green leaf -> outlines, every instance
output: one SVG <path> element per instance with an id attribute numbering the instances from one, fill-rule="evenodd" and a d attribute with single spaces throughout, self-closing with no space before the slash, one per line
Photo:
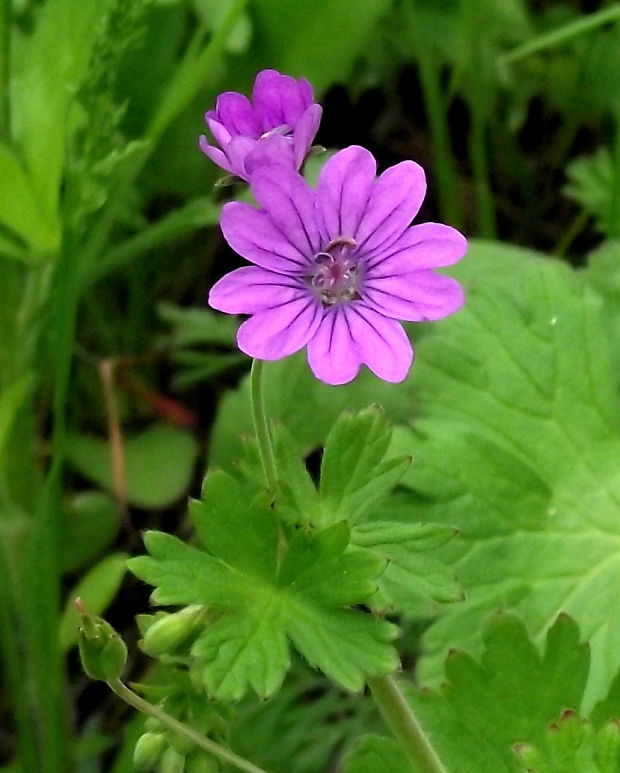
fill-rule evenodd
<path id="1" fill-rule="evenodd" d="M 190 433 L 162 424 L 155 424 L 140 434 L 126 440 L 124 444 L 124 457 L 127 499 L 130 504 L 146 508 L 160 508 L 171 504 L 185 494 L 189 485 L 198 452 L 198 444 Z M 114 491 L 110 446 L 105 440 L 86 435 L 71 435 L 67 442 L 67 457 L 72 466 L 85 477 L 109 490 Z"/>
<path id="2" fill-rule="evenodd" d="M 191 516 L 200 542 L 211 554 L 216 555 L 225 563 L 241 572 L 254 573 L 268 580 L 275 578 L 277 564 L 278 528 L 276 520 L 264 495 L 248 509 L 248 493 L 236 479 L 224 472 L 210 471 L 203 484 L 202 501 L 193 501 L 190 506 Z"/>
<path id="3" fill-rule="evenodd" d="M 114 540 L 118 533 L 120 525 L 120 517 L 118 506 L 110 496 L 100 491 L 86 491 L 76 494 L 64 507 L 64 521 L 62 559 L 62 567 L 65 572 L 72 571 L 90 562 L 107 548 Z"/>
<path id="4" fill-rule="evenodd" d="M 311 5 L 296 3 L 292 5 L 285 0 L 258 0 L 253 6 L 253 17 L 256 23 L 257 32 L 269 61 L 283 71 L 297 76 L 303 74 L 310 79 L 317 91 L 323 91 L 330 83 L 346 81 L 355 60 L 366 43 L 382 13 L 388 10 L 391 5 L 385 0 L 368 0 L 364 5 L 364 12 L 360 14 L 358 3 L 353 0 L 318 0 Z"/>
<path id="5" fill-rule="evenodd" d="M 374 735 L 368 735 L 361 738 L 357 746 L 347 758 L 345 764 L 344 773 L 379 773 L 402 773 L 410 767 L 410 763 L 394 740 Z"/>
<path id="6" fill-rule="evenodd" d="M 58 224 L 48 223 L 40 211 L 35 194 L 27 175 L 18 159 L 4 143 L 0 143 L 0 221 L 21 237 L 33 249 L 10 255 L 21 256 L 27 263 L 44 256 L 45 252 L 53 251 L 58 245 L 60 236 Z"/>
<path id="7" fill-rule="evenodd" d="M 321 524 L 324 525 L 345 519 L 352 525 L 374 507 L 378 501 L 387 496 L 405 472 L 410 463 L 410 457 L 383 460 L 390 442 L 392 430 L 380 409 L 371 407 L 355 415 L 342 413 L 327 437 L 323 457 L 319 490 L 321 501 Z"/>
<path id="8" fill-rule="evenodd" d="M 475 254 L 456 272 L 470 289 L 466 308 L 437 328 L 420 344 L 415 378 L 424 417 L 411 429 L 403 429 L 394 437 L 393 453 L 413 453 L 417 461 L 402 481 L 411 491 L 411 519 L 448 522 L 460 531 L 441 553 L 451 563 L 468 596 L 465 603 L 443 608 L 442 618 L 424 636 L 428 653 L 421 668 L 426 678 L 439 671 L 438 655 L 450 645 L 478 652 L 482 620 L 492 611 L 506 607 L 520 610 L 535 641 L 540 644 L 550 623 L 562 609 L 574 617 L 591 643 L 594 663 L 587 702 L 602 694 L 620 664 L 620 622 L 610 615 L 620 578 L 620 442 L 616 382 L 608 329 L 601 315 L 602 303 L 583 275 L 556 261 L 510 255 L 497 246 L 494 254 Z"/>
<path id="9" fill-rule="evenodd" d="M 361 690 L 368 675 L 393 672 L 399 664 L 391 643 L 398 630 L 392 624 L 350 607 L 364 602 L 376 590 L 376 579 L 384 567 L 384 562 L 361 551 L 348 549 L 349 531 L 344 522 L 317 533 L 300 530 L 294 535 L 282 559 L 277 578 L 271 568 L 275 560 L 274 527 L 261 525 L 262 520 L 276 521 L 272 508 L 258 500 L 242 511 L 225 498 L 226 487 L 233 498 L 242 494 L 224 473 L 213 473 L 207 481 L 205 507 L 191 509 L 197 521 L 200 538 L 214 553 L 210 554 L 188 546 L 171 536 L 154 531 L 145 535 L 150 556 L 131 559 L 128 565 L 135 574 L 156 587 L 152 599 L 159 604 L 200 604 L 210 607 L 213 614 L 193 646 L 197 670 L 209 694 L 220 700 L 239 700 L 250 687 L 265 698 L 278 688 L 290 664 L 287 638 L 310 663 L 347 690 Z M 228 528 L 232 536 L 238 535 L 238 556 L 233 541 L 223 533 Z M 246 525 L 239 522 L 239 511 L 245 515 Z M 250 519 L 259 523 L 248 529 Z M 231 530 L 230 517 L 236 520 Z"/>
<path id="10" fill-rule="evenodd" d="M 89 611 L 94 615 L 98 616 L 104 613 L 118 591 L 126 571 L 127 555 L 123 553 L 115 553 L 103 559 L 90 570 L 69 593 L 64 611 L 60 623 L 60 646 L 64 651 L 77 644 L 80 617 L 74 603 L 76 597 L 81 597 Z"/>
<path id="11" fill-rule="evenodd" d="M 449 770 L 470 770 L 503 773 L 523 770 L 511 749 L 517 742 L 542 743 L 548 726 L 563 710 L 580 706 L 588 674 L 589 652 L 587 645 L 579 644 L 579 631 L 574 622 L 565 616 L 559 617 L 548 632 L 543 656 L 539 655 L 529 638 L 524 625 L 514 615 L 498 614 L 490 618 L 483 631 L 484 650 L 479 663 L 462 651 L 452 651 L 446 662 L 445 682 L 437 693 L 406 688 L 406 696 L 424 729 L 429 734 L 440 758 Z"/>
<path id="12" fill-rule="evenodd" d="M 566 172 L 568 182 L 564 189 L 566 195 L 579 203 L 588 214 L 594 217 L 598 230 L 606 234 L 614 231 L 616 225 L 613 221 L 614 166 L 611 154 L 607 148 L 602 147 L 594 155 L 577 157 L 567 165 Z"/>
<path id="13" fill-rule="evenodd" d="M 565 711 L 559 719 L 550 725 L 541 743 L 537 745 L 525 744 L 516 744 L 515 751 L 527 766 L 528 773 L 587 773 L 620 773 L 620 724 L 617 719 L 611 720 L 596 733 L 590 722 L 583 719 L 573 711 Z"/>
<path id="14" fill-rule="evenodd" d="M 25 166 L 44 221 L 57 229 L 58 206 L 70 121 L 70 106 L 77 88 L 87 69 L 92 45 L 110 0 L 48 0 L 39 10 L 34 33 L 15 47 L 15 58 L 11 82 L 11 102 L 12 122 L 17 129 L 16 138 L 23 149 Z"/>
<path id="15" fill-rule="evenodd" d="M 368 603 L 373 609 L 405 612 L 416 617 L 427 617 L 436 614 L 438 603 L 461 601 L 464 597 L 461 587 L 445 563 L 429 553 L 436 550 L 457 535 L 453 528 L 439 524 L 414 524 L 386 521 L 359 524 L 352 530 L 351 541 L 353 545 L 387 561 L 387 568 L 378 581 L 378 591 Z"/>

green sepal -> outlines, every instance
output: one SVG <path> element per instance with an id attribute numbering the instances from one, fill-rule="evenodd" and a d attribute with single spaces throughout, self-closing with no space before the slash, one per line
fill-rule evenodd
<path id="1" fill-rule="evenodd" d="M 110 624 L 100 618 L 91 615 L 81 606 L 82 624 L 79 629 L 79 637 L 78 642 L 80 658 L 84 670 L 90 678 L 107 682 L 112 682 L 120 678 L 124 669 L 127 658 L 127 648 L 124 642 Z"/>

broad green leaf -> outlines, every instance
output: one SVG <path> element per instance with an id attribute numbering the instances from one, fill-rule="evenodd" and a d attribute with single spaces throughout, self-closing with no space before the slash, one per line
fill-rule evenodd
<path id="1" fill-rule="evenodd" d="M 0 481 L 5 482 L 5 471 L 3 462 L 9 454 L 9 444 L 12 427 L 20 409 L 34 387 L 35 381 L 35 376 L 33 372 L 29 372 L 15 381 L 2 391 L 0 395 Z"/>
<path id="2" fill-rule="evenodd" d="M 537 745 L 525 743 L 515 745 L 515 752 L 527 767 L 528 773 L 587 773 L 620 773 L 620 722 L 616 719 L 611 720 L 596 733 L 589 721 L 583 719 L 573 711 L 565 711 L 559 719 L 550 725 L 541 743 Z"/>
<path id="3" fill-rule="evenodd" d="M 63 615 L 60 622 L 60 645 L 62 649 L 66 650 L 75 645 L 78 639 L 79 615 L 74 603 L 76 597 L 81 597 L 89 611 L 95 615 L 102 615 L 117 593 L 123 579 L 126 569 L 127 555 L 122 553 L 115 553 L 103 559 L 88 572 L 69 593 Z"/>
<path id="4" fill-rule="evenodd" d="M 44 257 L 44 253 L 52 251 L 58 246 L 60 235 L 58 224 L 48 222 L 40 210 L 33 190 L 27 175 L 20 162 L 7 145 L 0 143 L 0 221 L 17 234 L 30 246 L 31 250 L 10 254 L 30 262 L 37 256 Z"/>
<path id="5" fill-rule="evenodd" d="M 90 562 L 105 550 L 114 540 L 118 533 L 120 525 L 120 516 L 117 504 L 108 494 L 100 491 L 84 491 L 73 496 L 64 506 L 64 529 L 62 545 L 62 567 L 65 572 L 73 571 Z"/>
<path id="6" fill-rule="evenodd" d="M 358 3 L 353 0 L 318 0 L 312 4 L 300 3 L 291 4 L 285 0 L 257 0 L 253 6 L 253 15 L 256 25 L 256 30 L 271 63 L 283 71 L 298 76 L 303 74 L 308 77 L 317 91 L 321 91 L 334 82 L 346 80 L 355 61 L 365 45 L 382 13 L 389 9 L 390 3 L 385 0 L 366 0 L 362 14 Z"/>
<path id="7" fill-rule="evenodd" d="M 451 562 L 468 598 L 465 603 L 443 608 L 443 616 L 424 637 L 429 654 L 421 668 L 427 678 L 438 671 L 438 654 L 450 645 L 477 651 L 482 620 L 496 608 L 516 608 L 521 612 L 535 641 L 540 644 L 551 621 L 563 610 L 576 619 L 594 651 L 589 700 L 602 693 L 620 665 L 620 622 L 610 616 L 620 585 L 620 425 L 609 333 L 601 315 L 601 301 L 583 275 L 558 262 L 531 257 L 513 258 L 496 247 L 496 255 L 470 257 L 458 271 L 470 291 L 466 308 L 427 335 L 419 348 L 415 380 L 424 417 L 410 429 L 402 429 L 393 443 L 393 453 L 412 453 L 417 460 L 402 481 L 412 490 L 411 519 L 445 522 L 458 528 L 460 535 L 446 546 L 442 556 Z"/>
<path id="8" fill-rule="evenodd" d="M 396 742 L 391 739 L 373 735 L 368 735 L 361 738 L 356 747 L 347 758 L 344 767 L 344 773 L 380 773 L 403 773 L 411 767 L 409 762 Z"/>
<path id="9" fill-rule="evenodd" d="M 347 548 L 349 533 L 345 523 L 317 533 L 297 531 L 283 557 L 278 577 L 272 577 L 268 567 L 276 559 L 271 538 L 259 542 L 246 553 L 248 536 L 240 536 L 238 557 L 233 554 L 231 541 L 222 535 L 234 507 L 213 491 L 223 492 L 227 477 L 216 475 L 206 485 L 208 516 L 202 509 L 194 512 L 200 523 L 201 540 L 223 555 L 208 554 L 163 533 L 150 532 L 145 539 L 150 555 L 131 559 L 130 570 L 155 587 L 152 600 L 161 604 L 201 604 L 212 608 L 212 615 L 193 647 L 197 669 L 208 692 L 219 700 L 238 700 L 251 687 L 263 698 L 273 693 L 282 681 L 290 663 L 287 638 L 310 663 L 347 690 L 361 690 L 368 675 L 391 673 L 399 664 L 391 643 L 397 631 L 394 625 L 351 607 L 364 602 L 376 589 L 376 579 L 385 566 L 381 560 Z M 275 519 L 272 508 L 256 503 L 245 510 L 247 519 Z M 271 527 L 257 532 L 271 535 Z M 222 523 L 209 531 L 218 518 Z"/>
<path id="10" fill-rule="evenodd" d="M 160 508 L 171 504 L 185 494 L 191 478 L 198 451 L 198 444 L 190 433 L 162 424 L 155 424 L 140 434 L 127 439 L 123 445 L 127 498 L 129 503 L 143 508 Z M 67 443 L 67 457 L 72 466 L 85 477 L 109 490 L 114 492 L 110 447 L 106 441 L 89 435 L 71 435 Z"/>
<path id="11" fill-rule="evenodd" d="M 71 102 L 88 65 L 92 45 L 99 30 L 100 23 L 110 0 L 49 0 L 39 9 L 34 32 L 30 37 L 19 40 L 13 51 L 15 58 L 11 83 L 11 112 L 15 137 L 23 150 L 25 166 L 43 218 L 47 223 L 56 224 L 58 215 L 58 203 L 64 164 Z"/>
<path id="12" fill-rule="evenodd" d="M 462 601 L 464 597 L 460 586 L 449 567 L 431 553 L 457 535 L 454 529 L 440 524 L 412 524 L 387 521 L 371 522 L 354 526 L 351 536 L 351 544 L 387 561 L 386 571 L 378 579 L 378 591 L 368 603 L 373 609 L 403 612 L 420 617 L 427 617 L 436 614 L 438 603 Z"/>
<path id="13" fill-rule="evenodd" d="M 548 725 L 567 709 L 574 709 L 581 703 L 589 669 L 589 646 L 579 643 L 579 631 L 574 622 L 565 616 L 559 617 L 547 633 L 544 652 L 541 656 L 528 636 L 525 626 L 513 615 L 495 614 L 483 628 L 484 649 L 479 663 L 463 651 L 453 650 L 447 658 L 444 684 L 437 692 L 419 691 L 411 687 L 405 688 L 406 696 L 424 729 L 429 734 L 440 758 L 450 771 L 470 770 L 503 773 L 523 770 L 511 748 L 518 742 L 540 743 L 545 736 Z"/>
<path id="14" fill-rule="evenodd" d="M 209 624 L 192 649 L 192 654 L 206 663 L 199 671 L 207 691 L 212 695 L 227 696 L 232 699 L 243 697 L 249 685 L 259 696 L 268 696 L 277 691 L 290 665 L 290 655 L 284 625 L 285 619 L 281 602 L 266 593 L 262 605 L 257 595 L 251 607 L 223 616 Z"/>
<path id="15" fill-rule="evenodd" d="M 253 573 L 266 579 L 274 579 L 277 565 L 278 527 L 272 511 L 264 497 L 248 509 L 248 493 L 236 479 L 222 471 L 210 471 L 204 482 L 201 501 L 193 501 L 190 505 L 191 516 L 200 542 L 207 550 L 230 566 L 242 572 Z"/>
<path id="16" fill-rule="evenodd" d="M 392 430 L 381 411 L 377 407 L 367 409 L 355 415 L 345 413 L 341 415 L 328 435 L 324 449 L 319 490 L 321 501 L 321 521 L 323 525 L 346 519 L 352 525 L 375 506 L 377 502 L 387 496 L 405 472 L 411 460 L 408 456 L 384 460 L 391 438 Z"/>

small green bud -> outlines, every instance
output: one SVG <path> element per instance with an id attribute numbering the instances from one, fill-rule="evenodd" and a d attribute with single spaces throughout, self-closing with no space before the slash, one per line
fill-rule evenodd
<path id="1" fill-rule="evenodd" d="M 133 758 L 134 765 L 137 771 L 144 772 L 151 771 L 158 763 L 166 747 L 166 739 L 163 734 L 147 732 L 140 737 L 137 742 L 135 748 Z"/>
<path id="2" fill-rule="evenodd" d="M 185 755 L 181 754 L 173 747 L 168 747 L 161 758 L 160 769 L 160 773 L 183 773 L 185 766 Z"/>
<path id="3" fill-rule="evenodd" d="M 84 670 L 90 678 L 103 681 L 110 682 L 120 678 L 127 660 L 127 650 L 126 645 L 109 623 L 102 619 L 91 615 L 86 609 L 81 599 L 77 598 L 75 602 L 82 619 L 82 624 L 79 630 L 79 649 L 80 657 Z"/>
<path id="4" fill-rule="evenodd" d="M 201 751 L 197 751 L 189 756 L 186 761 L 185 773 L 218 773 L 220 770 L 220 766 L 215 758 Z"/>
<path id="5" fill-rule="evenodd" d="M 180 611 L 167 615 L 154 621 L 145 632 L 141 645 L 144 652 L 152 657 L 158 657 L 165 654 L 171 654 L 192 638 L 197 629 L 197 623 L 203 610 L 200 605 L 192 605 Z"/>

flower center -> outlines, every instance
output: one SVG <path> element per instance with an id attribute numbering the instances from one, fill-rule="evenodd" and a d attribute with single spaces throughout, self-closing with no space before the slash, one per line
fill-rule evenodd
<path id="1" fill-rule="evenodd" d="M 359 300 L 360 268 L 356 259 L 350 255 L 351 249 L 357 246 L 355 240 L 349 237 L 339 236 L 328 244 L 324 250 L 315 255 L 308 274 L 306 280 L 326 307 L 353 300 Z"/>

